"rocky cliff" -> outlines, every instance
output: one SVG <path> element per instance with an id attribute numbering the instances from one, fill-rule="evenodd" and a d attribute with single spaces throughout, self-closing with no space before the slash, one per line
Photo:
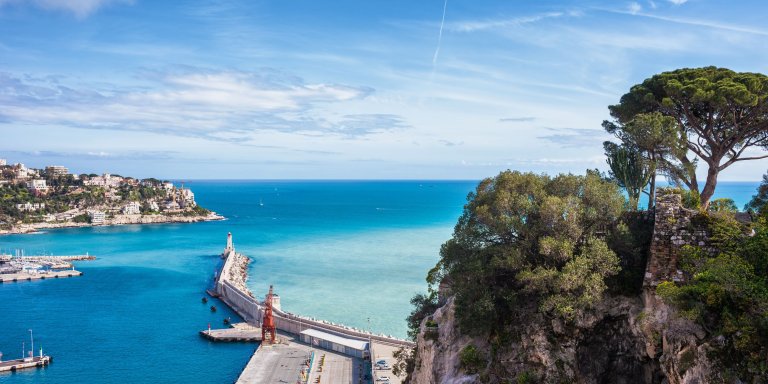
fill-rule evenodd
<path id="1" fill-rule="evenodd" d="M 422 384 L 430 383 L 521 382 L 557 383 L 562 382 L 591 383 L 651 383 L 662 382 L 659 361 L 649 357 L 646 346 L 656 344 L 643 333 L 643 302 L 638 298 L 615 297 L 602 302 L 599 308 L 579 318 L 572 324 L 567 324 L 559 320 L 547 318 L 531 308 L 525 309 L 528 321 L 516 325 L 510 332 L 513 336 L 512 340 L 500 343 L 481 337 L 470 338 L 457 332 L 453 316 L 453 300 L 450 300 L 433 315 L 432 320 L 438 324 L 439 336 L 432 340 L 424 325 L 418 339 L 417 361 L 411 382 Z M 460 353 L 468 344 L 483 352 L 487 364 L 479 374 L 468 375 L 461 362 Z"/>
<path id="2" fill-rule="evenodd" d="M 695 323 L 681 316 L 656 295 L 655 287 L 658 281 L 683 278 L 677 267 L 681 247 L 687 245 L 707 246 L 708 233 L 691 222 L 696 212 L 683 208 L 678 195 L 661 195 L 657 203 L 654 232 L 642 293 L 636 296 L 610 296 L 571 322 L 545 316 L 534 307 L 519 309 L 518 318 L 510 328 L 497 333 L 509 335 L 503 340 L 496 336 L 465 336 L 458 331 L 454 316 L 454 301 L 451 297 L 434 314 L 423 321 L 418 335 L 415 367 L 410 381 L 417 384 L 438 383 L 656 383 L 691 384 L 722 382 L 740 382 L 720 376 L 718 365 L 707 356 L 719 341 Z M 462 361 L 461 353 L 469 345 L 481 353 L 482 366 L 473 369 Z"/>

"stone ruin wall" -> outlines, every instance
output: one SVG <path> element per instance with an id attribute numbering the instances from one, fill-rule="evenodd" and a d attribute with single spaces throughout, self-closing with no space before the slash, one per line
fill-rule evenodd
<path id="1" fill-rule="evenodd" d="M 679 281 L 683 280 L 683 274 L 678 268 L 678 264 L 682 247 L 686 245 L 699 246 L 706 246 L 709 242 L 709 235 L 706 228 L 693 224 L 691 219 L 697 215 L 698 211 L 683 207 L 681 195 L 674 193 L 665 193 L 659 191 L 656 200 L 654 230 L 644 281 L 644 286 L 655 286 L 664 281 Z"/>

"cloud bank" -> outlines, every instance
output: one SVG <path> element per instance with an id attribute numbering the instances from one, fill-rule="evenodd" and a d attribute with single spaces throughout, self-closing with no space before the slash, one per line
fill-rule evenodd
<path id="1" fill-rule="evenodd" d="M 179 71 L 144 72 L 141 77 L 148 85 L 139 88 L 73 86 L 65 83 L 66 79 L 0 73 L 0 104 L 5 106 L 0 112 L 0 123 L 12 123 L 71 126 L 81 128 L 143 131 L 235 142 L 243 142 L 259 131 L 295 132 L 315 135 L 334 134 L 343 137 L 358 137 L 408 127 L 401 117 L 389 114 L 352 114 L 324 117 L 316 111 L 316 107 L 366 98 L 375 90 L 369 87 L 322 83 L 306 83 L 300 78 L 283 72 L 267 69 L 254 72 L 236 71 L 220 71 L 195 68 L 186 68 Z"/>

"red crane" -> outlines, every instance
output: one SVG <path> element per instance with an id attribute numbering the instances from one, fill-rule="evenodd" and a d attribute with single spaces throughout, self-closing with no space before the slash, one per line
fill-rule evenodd
<path id="1" fill-rule="evenodd" d="M 276 329 L 272 309 L 273 290 L 273 286 L 270 285 L 269 291 L 266 297 L 265 302 L 265 311 L 264 318 L 262 324 L 262 343 L 269 341 L 270 344 L 274 344 L 276 341 Z M 267 334 L 269 334 L 269 339 L 267 338 Z"/>

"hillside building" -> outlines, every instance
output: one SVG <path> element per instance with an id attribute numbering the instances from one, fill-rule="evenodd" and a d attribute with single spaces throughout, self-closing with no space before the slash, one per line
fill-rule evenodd
<path id="1" fill-rule="evenodd" d="M 96 176 L 84 181 L 85 185 L 93 186 L 110 187 L 118 187 L 123 180 L 123 178 L 110 175 L 109 173 L 106 173 L 101 176 Z"/>
<path id="2" fill-rule="evenodd" d="M 104 224 L 106 219 L 106 215 L 105 212 L 101 211 L 88 211 L 88 215 L 91 219 L 91 223 L 96 225 L 103 224 Z"/>
<path id="3" fill-rule="evenodd" d="M 38 195 L 44 194 L 48 192 L 49 188 L 47 184 L 45 179 L 34 179 L 27 182 L 27 187 L 33 194 Z"/>
<path id="4" fill-rule="evenodd" d="M 69 171 L 67 167 L 56 165 L 51 165 L 53 166 L 48 166 L 45 168 L 46 172 L 49 176 L 56 177 L 65 176 L 69 174 Z"/>
<path id="5" fill-rule="evenodd" d="M 33 203 L 27 202 L 23 204 L 16 204 L 16 208 L 21 211 L 35 211 L 43 209 L 45 209 L 45 203 Z"/>
<path id="6" fill-rule="evenodd" d="M 141 207 L 139 203 L 135 201 L 132 201 L 125 205 L 122 210 L 123 214 L 130 215 L 140 214 L 141 213 L 140 209 Z"/>

